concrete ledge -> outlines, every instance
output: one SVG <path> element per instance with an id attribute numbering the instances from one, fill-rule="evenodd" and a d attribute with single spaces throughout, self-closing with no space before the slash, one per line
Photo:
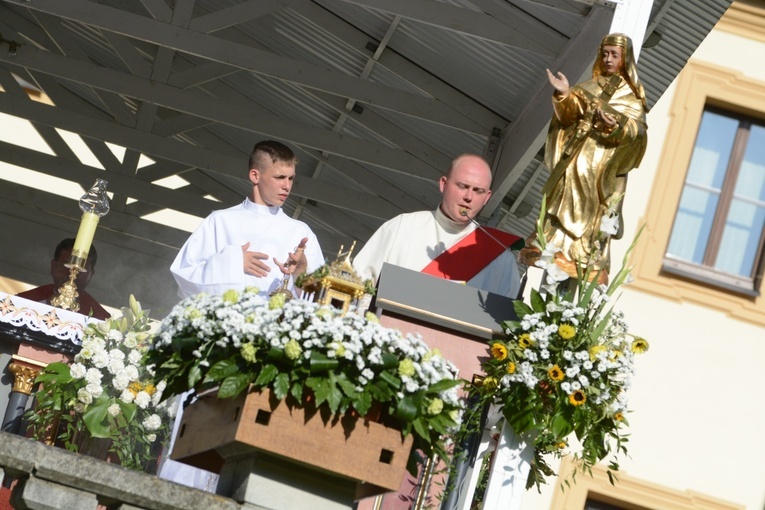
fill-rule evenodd
<path id="1" fill-rule="evenodd" d="M 13 494 L 13 500 L 20 508 L 81 509 L 95 509 L 98 503 L 120 510 L 171 510 L 195 508 L 203 508 L 211 510 L 243 510 L 243 506 L 229 498 L 209 493 L 160 479 L 155 476 L 131 470 L 93 458 L 46 445 L 36 441 L 0 431 L 0 472 L 20 480 Z M 47 493 L 59 495 L 50 501 L 45 499 Z M 56 506 L 60 495 L 63 506 Z"/>

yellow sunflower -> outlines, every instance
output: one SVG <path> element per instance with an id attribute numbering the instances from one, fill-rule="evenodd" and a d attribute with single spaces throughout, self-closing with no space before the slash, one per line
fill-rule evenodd
<path id="1" fill-rule="evenodd" d="M 529 334 L 528 333 L 524 333 L 519 336 L 517 340 L 518 344 L 520 348 L 524 349 L 530 346 L 532 342 L 531 343 L 531 338 Z"/>
<path id="2" fill-rule="evenodd" d="M 515 373 L 516 369 L 516 365 L 515 363 L 511 361 L 510 363 L 509 361 L 506 367 L 506 370 L 508 374 L 512 374 Z"/>
<path id="3" fill-rule="evenodd" d="M 645 352 L 649 349 L 649 344 L 644 338 L 636 337 L 631 346 L 632 353 L 641 354 Z"/>
<path id="4" fill-rule="evenodd" d="M 548 369 L 548 374 L 550 378 L 554 381 L 558 381 L 563 380 L 564 376 L 564 373 L 558 365 L 556 365 L 558 364 L 554 365 Z"/>
<path id="5" fill-rule="evenodd" d="M 577 406 L 584 404 L 586 400 L 586 394 L 581 390 L 576 390 L 569 395 L 569 401 L 572 405 Z"/>
<path id="6" fill-rule="evenodd" d="M 507 359 L 508 352 L 507 348 L 502 343 L 496 342 L 491 345 L 491 353 L 494 358 L 500 361 Z"/>

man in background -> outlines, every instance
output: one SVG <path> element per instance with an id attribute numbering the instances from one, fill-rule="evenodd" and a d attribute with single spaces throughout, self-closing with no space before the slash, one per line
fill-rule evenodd
<path id="1" fill-rule="evenodd" d="M 69 261 L 75 241 L 75 238 L 66 238 L 56 246 L 50 268 L 53 283 L 40 286 L 18 294 L 17 296 L 33 301 L 51 304 L 51 299 L 56 296 L 59 290 L 70 278 L 70 269 L 66 265 Z M 79 271 L 75 281 L 76 289 L 78 293 L 79 313 L 102 320 L 109 318 L 110 314 L 85 290 L 94 274 L 97 260 L 97 252 L 95 246 L 91 245 L 85 267 L 87 271 Z"/>

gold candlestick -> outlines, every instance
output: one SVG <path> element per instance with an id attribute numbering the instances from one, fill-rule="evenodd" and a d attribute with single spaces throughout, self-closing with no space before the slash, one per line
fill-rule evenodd
<path id="1" fill-rule="evenodd" d="M 66 265 L 70 270 L 70 279 L 61 286 L 51 300 L 51 304 L 55 307 L 73 311 L 79 311 L 78 293 L 75 281 L 79 272 L 87 271 L 86 265 L 89 251 L 100 218 L 108 213 L 110 208 L 108 196 L 106 191 L 107 181 L 102 179 L 96 179 L 95 183 L 79 201 L 79 205 L 83 213 L 78 231 L 69 261 Z"/>

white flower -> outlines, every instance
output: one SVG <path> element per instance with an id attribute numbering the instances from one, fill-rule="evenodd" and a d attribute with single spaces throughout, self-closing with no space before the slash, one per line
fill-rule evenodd
<path id="1" fill-rule="evenodd" d="M 162 424 L 160 416 L 156 414 L 153 414 L 146 418 L 145 418 L 142 424 L 145 429 L 150 431 L 157 430 Z"/>
<path id="2" fill-rule="evenodd" d="M 131 331 L 126 334 L 124 340 L 123 345 L 128 348 L 133 349 L 138 345 L 138 342 L 136 333 Z"/>
<path id="3" fill-rule="evenodd" d="M 85 389 L 91 394 L 94 399 L 100 397 L 103 393 L 103 388 L 100 384 L 94 383 L 89 383 L 91 384 L 87 384 Z"/>
<path id="4" fill-rule="evenodd" d="M 132 403 L 135 399 L 135 395 L 131 390 L 127 389 L 126 389 L 121 393 L 120 398 L 121 400 L 126 403 Z"/>
<path id="5" fill-rule="evenodd" d="M 84 404 L 80 402 L 78 402 L 73 406 L 73 410 L 77 413 L 81 414 L 85 412 L 87 408 L 88 407 Z"/>
<path id="6" fill-rule="evenodd" d="M 118 416 L 120 414 L 121 410 L 120 406 L 117 403 L 110 405 L 107 410 L 109 414 L 110 415 L 114 417 Z"/>
<path id="7" fill-rule="evenodd" d="M 140 362 L 142 358 L 142 353 L 137 350 L 131 350 L 127 357 L 129 363 L 133 365 L 139 365 Z"/>
<path id="8" fill-rule="evenodd" d="M 604 215 L 601 219 L 600 227 L 600 231 L 604 234 L 611 236 L 618 234 L 619 218 L 619 214 L 614 214 L 612 215 Z"/>
<path id="9" fill-rule="evenodd" d="M 77 395 L 78 401 L 85 405 L 91 404 L 93 400 L 92 394 L 85 388 L 80 388 Z"/>
<path id="10" fill-rule="evenodd" d="M 114 375 L 112 381 L 112 385 L 116 390 L 121 392 L 127 388 L 131 381 L 126 372 L 124 370 Z"/>
<path id="11" fill-rule="evenodd" d="M 87 369 L 83 364 L 79 363 L 73 363 L 70 368 L 70 375 L 75 379 L 82 379 L 86 375 Z"/>
<path id="12" fill-rule="evenodd" d="M 152 443 L 157 440 L 157 435 L 152 433 L 152 434 L 145 435 L 148 442 Z"/>
<path id="13" fill-rule="evenodd" d="M 146 409 L 151 402 L 151 396 L 147 392 L 143 391 L 139 391 L 136 395 L 134 401 L 138 407 L 142 409 Z"/>
<path id="14" fill-rule="evenodd" d="M 100 384 L 103 377 L 101 371 L 96 368 L 91 368 L 87 370 L 87 371 L 84 377 L 86 382 L 89 384 Z"/>

